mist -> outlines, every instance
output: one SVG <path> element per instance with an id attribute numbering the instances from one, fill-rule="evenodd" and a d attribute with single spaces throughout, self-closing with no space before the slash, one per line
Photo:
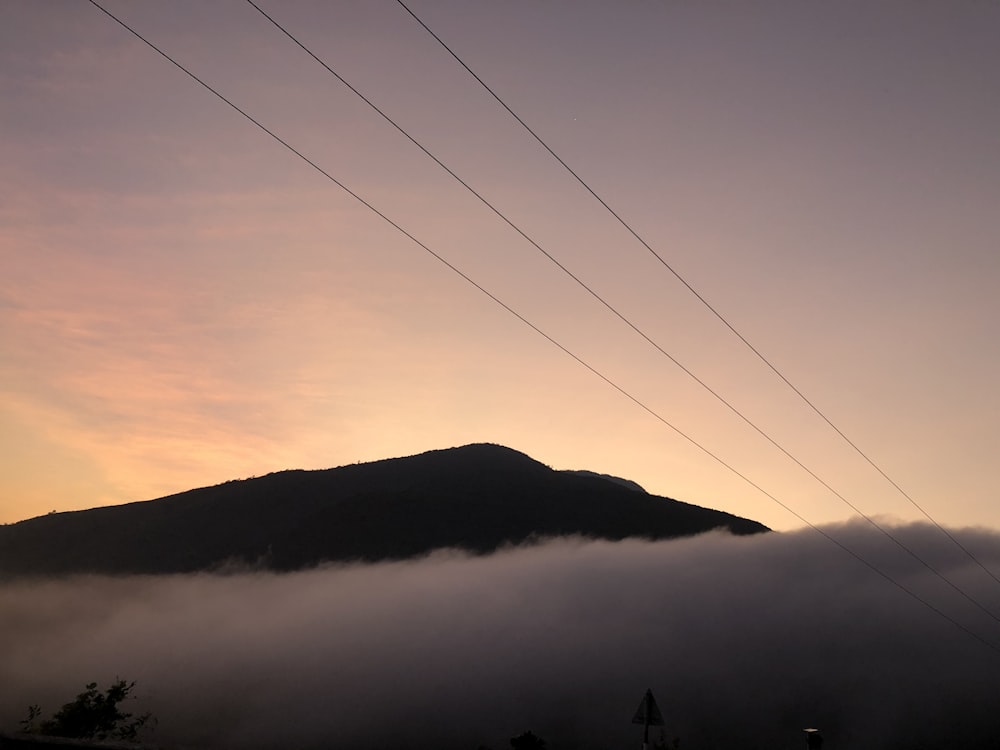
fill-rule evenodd
<path id="1" fill-rule="evenodd" d="M 159 721 L 148 741 L 178 748 L 263 748 L 508 747 L 508 738 L 530 728 L 553 748 L 638 748 L 642 729 L 629 723 L 646 688 L 652 688 L 666 721 L 662 738 L 687 748 L 802 748 L 802 727 L 820 726 L 830 748 L 995 747 L 1000 734 L 1000 625 L 878 534 L 860 525 L 828 527 L 826 531 L 992 645 L 988 647 L 907 595 L 812 530 L 744 537 L 716 534 L 665 542 L 556 539 L 483 557 L 441 552 L 419 561 L 328 567 L 290 574 L 243 572 L 175 576 L 95 577 L 9 582 L 0 585 L 0 729 L 12 732 L 34 702 L 49 716 L 93 680 L 103 687 L 119 676 L 138 683 L 128 711 L 153 713 Z M 933 528 L 909 524 L 893 533 L 994 613 L 1000 613 L 1000 586 Z M 993 571 L 1000 571 L 1000 534 L 972 529 L 952 532 Z"/>

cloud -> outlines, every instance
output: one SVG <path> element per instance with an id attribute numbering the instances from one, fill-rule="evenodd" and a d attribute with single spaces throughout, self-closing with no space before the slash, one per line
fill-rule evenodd
<path id="1" fill-rule="evenodd" d="M 93 679 L 106 683 L 118 676 L 138 681 L 136 711 L 152 711 L 159 719 L 156 742 L 184 747 L 506 747 L 508 738 L 530 728 L 557 748 L 628 747 L 638 742 L 642 730 L 629 722 L 646 687 L 653 689 L 667 722 L 665 733 L 686 748 L 798 746 L 804 726 L 820 726 L 832 747 L 983 746 L 1000 730 L 994 703 L 1000 687 L 999 655 L 916 602 L 808 529 L 745 539 L 716 535 L 669 542 L 588 542 L 564 539 L 478 558 L 443 553 L 415 562 L 325 568 L 286 575 L 254 573 L 157 577 L 88 577 L 6 584 L 0 590 L 0 727 L 13 728 L 32 702 L 49 714 Z M 1000 628 L 912 560 L 887 549 L 884 538 L 850 524 L 828 531 L 982 637 L 1000 644 Z M 933 565 L 999 612 L 997 585 L 928 527 L 913 525 L 896 530 Z M 967 529 L 957 534 L 993 569 L 1000 569 L 1000 535 Z"/>

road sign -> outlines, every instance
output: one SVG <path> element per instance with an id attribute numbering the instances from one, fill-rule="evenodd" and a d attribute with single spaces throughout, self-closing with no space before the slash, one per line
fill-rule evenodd
<path id="1" fill-rule="evenodd" d="M 647 689 L 633 718 L 631 723 L 639 724 L 643 724 L 647 726 L 664 726 L 665 722 L 650 689 Z"/>

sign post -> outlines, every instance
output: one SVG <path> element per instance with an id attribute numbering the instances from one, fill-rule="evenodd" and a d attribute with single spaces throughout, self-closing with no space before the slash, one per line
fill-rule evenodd
<path id="1" fill-rule="evenodd" d="M 664 726 L 665 722 L 650 689 L 647 689 L 633 718 L 632 723 L 644 725 L 643 744 L 642 746 L 643 750 L 647 750 L 649 746 L 649 726 Z"/>
<path id="2" fill-rule="evenodd" d="M 814 728 L 807 728 L 803 730 L 806 734 L 807 750 L 821 750 L 823 743 L 823 738 L 818 729 Z"/>

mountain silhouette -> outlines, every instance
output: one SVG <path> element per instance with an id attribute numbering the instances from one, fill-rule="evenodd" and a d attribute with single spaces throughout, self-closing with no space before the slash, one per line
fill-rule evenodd
<path id="1" fill-rule="evenodd" d="M 329 561 L 372 561 L 413 558 L 441 548 L 455 548 L 479 554 L 545 537 L 569 535 L 615 540 L 631 537 L 661 539 L 692 535 L 720 528 L 739 535 L 768 531 L 764 525 L 737 516 L 649 494 L 633 482 L 587 472 L 558 472 L 513 449 L 491 444 L 473 445 L 324 470 L 291 470 L 184 492 L 155 500 L 77 511 L 51 514 L 0 527 L 0 577 L 84 573 L 175 573 L 220 569 L 233 564 L 291 571 Z"/>

